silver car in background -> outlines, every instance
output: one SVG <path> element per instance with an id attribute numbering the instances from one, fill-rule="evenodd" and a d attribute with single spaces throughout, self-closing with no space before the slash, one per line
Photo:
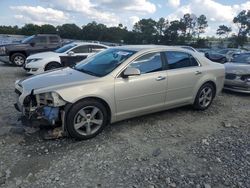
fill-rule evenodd
<path id="1" fill-rule="evenodd" d="M 224 89 L 225 89 L 238 92 L 246 93 L 250 93 L 250 53 L 243 53 L 233 58 L 234 59 L 230 62 L 225 64 L 226 74 L 225 80 L 225 84 Z"/>
<path id="2" fill-rule="evenodd" d="M 102 131 L 107 124 L 146 114 L 186 105 L 193 105 L 195 109 L 204 110 L 210 106 L 214 98 L 223 89 L 225 73 L 224 65 L 213 63 L 199 53 L 179 47 L 156 46 L 146 45 L 139 46 L 123 46 L 108 49 L 86 59 L 72 68 L 66 68 L 45 73 L 27 78 L 26 80 L 16 81 L 16 92 L 18 96 L 18 101 L 15 105 L 17 110 L 21 111 L 25 116 L 32 120 L 45 121 L 50 124 L 61 123 L 63 130 L 71 136 L 78 139 L 87 139 L 95 136 Z"/>

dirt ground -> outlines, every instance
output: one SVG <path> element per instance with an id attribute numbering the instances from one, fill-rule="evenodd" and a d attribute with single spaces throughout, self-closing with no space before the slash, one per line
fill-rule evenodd
<path id="1" fill-rule="evenodd" d="M 26 77 L 23 68 L 8 66 L 0 63 L 0 187 L 54 187 L 97 187 L 118 188 L 123 187 L 140 188 L 183 187 L 209 188 L 214 187 L 250 187 L 250 95 L 246 95 L 228 92 L 224 92 L 217 97 L 212 105 L 208 110 L 203 112 L 195 111 L 189 106 L 140 117 L 117 123 L 109 126 L 99 135 L 93 139 L 79 142 L 72 139 L 66 138 L 55 140 L 42 140 L 41 131 L 30 127 L 18 121 L 20 114 L 14 109 L 13 105 L 16 100 L 14 90 L 14 80 Z"/>

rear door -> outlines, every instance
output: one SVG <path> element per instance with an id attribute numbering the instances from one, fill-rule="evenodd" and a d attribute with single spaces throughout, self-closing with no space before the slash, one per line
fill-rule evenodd
<path id="1" fill-rule="evenodd" d="M 57 36 L 48 36 L 48 41 L 49 41 L 48 45 L 48 49 L 52 51 L 56 50 L 56 49 L 60 48 L 61 40 L 60 42 L 61 39 Z"/>
<path id="2" fill-rule="evenodd" d="M 90 49 L 89 47 L 90 52 L 89 56 L 94 55 L 94 54 L 106 49 L 108 49 L 104 46 L 96 45 L 89 45 Z"/>
<path id="3" fill-rule="evenodd" d="M 168 78 L 168 86 L 166 99 L 166 103 L 169 105 L 173 104 L 174 105 L 190 101 L 196 93 L 195 89 L 197 84 L 201 78 L 203 73 L 202 68 L 199 62 L 190 54 L 185 52 L 177 51 L 166 51 L 165 54 L 168 66 L 167 74 Z"/>

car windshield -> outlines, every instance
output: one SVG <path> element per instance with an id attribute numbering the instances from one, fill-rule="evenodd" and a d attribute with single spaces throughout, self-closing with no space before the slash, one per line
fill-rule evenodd
<path id="1" fill-rule="evenodd" d="M 21 41 L 21 43 L 26 44 L 31 42 L 34 37 L 34 35 L 31 36 L 26 38 Z"/>
<path id="2" fill-rule="evenodd" d="M 224 50 L 219 50 L 218 53 L 222 54 L 226 54 L 230 51 L 227 49 L 222 49 Z"/>
<path id="3" fill-rule="evenodd" d="M 118 49 L 107 49 L 95 55 L 84 60 L 80 63 L 75 66 L 74 69 L 95 76 L 102 77 L 110 73 L 111 72 L 126 60 L 134 54 L 137 52 L 133 51 Z"/>
<path id="4" fill-rule="evenodd" d="M 242 54 L 240 55 L 239 55 L 233 58 L 232 61 L 232 62 L 237 63 L 239 63 L 250 64 L 250 54 Z"/>
<path id="5" fill-rule="evenodd" d="M 72 44 L 74 43 L 70 44 L 69 44 L 62 47 L 54 51 L 57 53 L 63 53 L 67 51 L 76 46 L 76 44 Z"/>

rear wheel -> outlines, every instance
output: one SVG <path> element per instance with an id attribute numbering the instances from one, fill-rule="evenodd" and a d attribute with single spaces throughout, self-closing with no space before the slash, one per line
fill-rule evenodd
<path id="1" fill-rule="evenodd" d="M 106 109 L 104 105 L 101 103 L 95 100 L 89 99 L 91 100 L 87 100 L 81 101 L 75 104 L 69 111 L 66 116 L 66 128 L 70 136 L 79 140 L 83 140 L 92 138 L 99 134 L 104 128 L 108 123 L 108 114 Z"/>
<path id="2" fill-rule="evenodd" d="M 196 98 L 193 106 L 194 106 L 195 109 L 201 110 L 205 110 L 211 105 L 215 94 L 215 90 L 214 86 L 210 83 L 205 83 L 199 90 L 196 96 Z"/>
<path id="3" fill-rule="evenodd" d="M 45 68 L 45 71 L 56 69 L 61 67 L 61 64 L 60 64 L 56 62 L 50 62 L 52 63 L 48 63 Z"/>
<path id="4" fill-rule="evenodd" d="M 24 54 L 20 53 L 14 53 L 11 57 L 11 61 L 14 65 L 19 66 L 23 66 L 25 62 L 26 58 L 26 56 Z"/>

